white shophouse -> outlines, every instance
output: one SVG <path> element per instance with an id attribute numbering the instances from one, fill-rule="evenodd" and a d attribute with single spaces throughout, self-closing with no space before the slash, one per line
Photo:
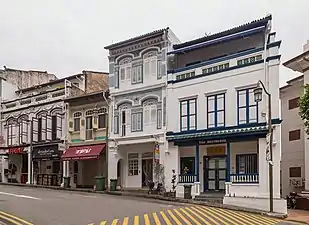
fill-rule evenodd
<path id="1" fill-rule="evenodd" d="M 166 125 L 166 55 L 173 43 L 178 43 L 179 41 L 170 29 L 166 28 L 110 45 L 104 48 L 109 50 L 109 77 L 110 97 L 111 99 L 109 117 L 110 121 L 108 146 L 109 150 L 108 157 L 108 179 L 118 179 L 118 185 L 124 188 L 140 188 L 147 185 L 147 180 L 155 180 L 154 166 L 163 164 L 164 157 Z M 156 155 L 154 154 L 155 146 L 157 147 Z"/>
<path id="2" fill-rule="evenodd" d="M 169 59 L 167 97 L 167 131 L 168 149 L 165 156 L 166 179 L 170 181 L 172 168 L 176 171 L 178 177 L 177 196 L 183 196 L 183 184 L 192 184 L 192 194 L 197 198 L 203 195 L 217 195 L 221 193 L 224 204 L 253 208 L 266 211 L 270 208 L 269 199 L 269 188 L 268 163 L 266 156 L 268 126 L 266 124 L 268 112 L 267 96 L 264 91 L 261 102 L 255 102 L 253 91 L 259 80 L 264 84 L 266 89 L 271 95 L 273 134 L 273 178 L 274 212 L 287 213 L 285 200 L 280 198 L 280 155 L 281 149 L 280 142 L 279 87 L 279 70 L 280 58 L 279 49 L 281 42 L 275 39 L 276 33 L 270 31 L 271 15 L 267 17 L 218 33 L 183 43 L 174 45 L 172 51 L 168 53 Z M 167 187 L 171 190 L 171 184 L 167 181 Z"/>

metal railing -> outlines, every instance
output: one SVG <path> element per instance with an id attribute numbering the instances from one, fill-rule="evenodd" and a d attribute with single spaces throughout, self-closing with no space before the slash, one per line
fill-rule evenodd
<path id="1" fill-rule="evenodd" d="M 257 173 L 252 173 L 248 174 L 231 174 L 230 177 L 230 181 L 233 183 L 259 183 L 259 174 Z"/>
<path id="2" fill-rule="evenodd" d="M 178 179 L 178 183 L 192 183 L 196 182 L 197 175 L 185 174 L 179 174 Z"/>

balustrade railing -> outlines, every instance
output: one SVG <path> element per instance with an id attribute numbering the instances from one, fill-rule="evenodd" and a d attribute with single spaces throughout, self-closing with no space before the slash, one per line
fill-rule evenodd
<path id="1" fill-rule="evenodd" d="M 252 173 L 248 174 L 231 174 L 230 177 L 230 181 L 233 183 L 259 183 L 259 174 L 257 173 Z"/>
<path id="2" fill-rule="evenodd" d="M 178 182 L 181 183 L 192 183 L 196 182 L 197 175 L 196 177 L 196 175 L 184 174 L 180 174 L 178 177 Z"/>

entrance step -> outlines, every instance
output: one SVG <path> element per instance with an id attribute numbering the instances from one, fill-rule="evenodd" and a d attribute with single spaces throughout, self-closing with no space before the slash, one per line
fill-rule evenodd
<path id="1" fill-rule="evenodd" d="M 223 203 L 223 201 L 224 193 L 201 193 L 201 195 L 195 196 L 195 199 L 193 200 L 199 201 L 203 201 L 217 203 Z"/>

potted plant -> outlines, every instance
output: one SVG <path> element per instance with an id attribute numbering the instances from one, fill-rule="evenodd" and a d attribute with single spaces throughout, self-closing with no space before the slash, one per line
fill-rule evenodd
<path id="1" fill-rule="evenodd" d="M 170 190 L 169 195 L 169 197 L 176 198 L 176 189 L 177 185 L 176 180 L 177 177 L 175 173 L 175 171 L 173 168 L 172 173 L 173 173 L 171 182 L 172 184 L 172 190 Z"/>

